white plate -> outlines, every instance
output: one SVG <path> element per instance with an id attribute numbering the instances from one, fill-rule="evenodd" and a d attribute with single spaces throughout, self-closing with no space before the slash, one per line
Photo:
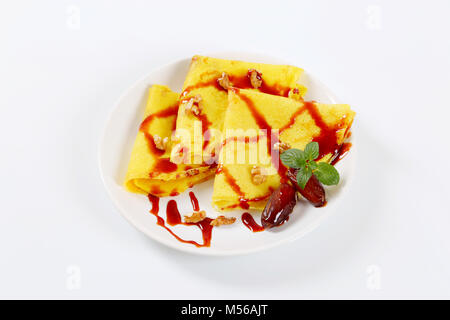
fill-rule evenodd
<path id="1" fill-rule="evenodd" d="M 155 70 L 132 86 L 122 95 L 108 118 L 99 146 L 99 163 L 102 179 L 110 197 L 123 216 L 139 230 L 153 239 L 173 248 L 192 253 L 210 255 L 232 255 L 249 253 L 266 249 L 298 239 L 317 227 L 320 223 L 336 209 L 339 200 L 348 186 L 353 174 L 356 147 L 354 141 L 350 152 L 337 166 L 342 179 L 338 186 L 327 189 L 328 203 L 325 207 L 317 209 L 310 205 L 297 205 L 288 222 L 282 226 L 268 231 L 253 233 L 243 225 L 240 219 L 241 210 L 234 213 L 238 221 L 230 226 L 214 228 L 210 248 L 198 248 L 192 245 L 179 242 L 163 228 L 157 225 L 155 216 L 149 213 L 151 206 L 146 196 L 127 192 L 123 187 L 123 183 L 133 143 L 142 120 L 149 87 L 154 84 L 168 85 L 172 90 L 180 92 L 191 58 L 186 58 Z M 322 84 L 306 72 L 302 81 L 308 88 L 307 100 L 314 100 L 326 103 L 339 103 L 334 95 Z M 214 217 L 218 214 L 211 206 L 213 179 L 191 189 L 198 198 L 201 209 L 206 211 L 209 217 Z M 212 54 L 213 57 L 278 64 L 290 64 L 305 68 L 299 63 L 291 63 L 265 56 L 240 53 Z M 160 202 L 160 215 L 165 219 L 165 206 L 168 200 L 173 198 L 177 200 L 181 214 L 190 214 L 192 210 L 188 191 L 176 197 L 162 198 Z M 202 242 L 201 234 L 197 227 L 180 226 L 171 227 L 181 238 Z M 254 219 L 259 222 L 259 214 Z"/>

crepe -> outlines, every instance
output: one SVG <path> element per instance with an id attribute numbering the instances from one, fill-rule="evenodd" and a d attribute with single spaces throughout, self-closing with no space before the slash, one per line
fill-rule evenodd
<path id="1" fill-rule="evenodd" d="M 230 86 L 264 92 L 270 94 L 286 96 L 293 94 L 302 95 L 306 92 L 306 88 L 296 83 L 304 71 L 299 68 L 286 65 L 275 65 L 228 60 L 199 56 L 194 56 L 183 86 L 176 126 L 177 135 L 181 141 L 174 149 L 171 158 L 174 162 L 180 161 L 176 157 L 178 151 L 184 150 L 186 159 L 192 163 L 198 164 L 207 162 L 211 155 L 215 157 L 215 150 L 221 139 L 223 124 L 228 103 L 227 90 L 221 85 L 224 74 L 228 77 Z M 252 73 L 260 85 L 255 89 L 252 80 Z M 197 114 L 191 112 L 192 103 L 191 99 L 195 99 L 193 107 L 198 108 Z M 203 134 L 207 139 L 202 139 Z"/>
<path id="2" fill-rule="evenodd" d="M 217 209 L 224 210 L 239 207 L 246 209 L 263 209 L 271 193 L 278 187 L 286 169 L 279 160 L 279 155 L 273 145 L 278 142 L 287 143 L 292 148 L 304 149 L 309 142 L 314 141 L 319 142 L 320 161 L 330 161 L 348 135 L 355 114 L 347 104 L 324 104 L 313 102 L 308 102 L 241 89 L 230 89 L 228 99 L 229 103 L 225 116 L 223 128 L 225 135 L 219 157 L 219 164 L 214 183 L 212 202 Z M 259 184 L 254 184 L 252 172 L 253 167 L 261 169 L 264 173 L 266 180 Z M 242 149 L 249 153 L 242 156 Z M 267 130 L 260 135 L 259 129 Z"/>
<path id="3" fill-rule="evenodd" d="M 198 183 L 208 179 L 214 174 L 215 168 L 204 166 L 190 166 L 183 164 L 175 164 L 170 161 L 170 138 L 175 126 L 179 100 L 179 94 L 171 91 L 168 87 L 159 85 L 153 85 L 149 90 L 149 95 L 145 111 L 144 118 L 136 137 L 129 163 L 125 181 L 125 186 L 128 191 L 139 193 L 152 194 L 160 197 L 164 196 L 175 195 Z M 159 150 L 155 142 L 155 137 L 168 138 L 166 150 Z"/>

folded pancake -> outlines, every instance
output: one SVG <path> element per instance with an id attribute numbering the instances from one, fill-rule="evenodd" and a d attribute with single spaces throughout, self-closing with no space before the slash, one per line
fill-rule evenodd
<path id="1" fill-rule="evenodd" d="M 170 152 L 170 139 L 172 132 L 175 128 L 179 98 L 179 94 L 171 91 L 168 87 L 159 85 L 153 85 L 149 90 L 149 95 L 143 121 L 140 126 L 133 148 L 125 181 L 125 186 L 127 190 L 131 192 L 151 194 L 162 197 L 177 194 L 198 183 L 210 178 L 214 173 L 215 169 L 207 166 L 189 166 L 182 164 L 175 164 L 171 162 L 169 158 Z"/>
<path id="2" fill-rule="evenodd" d="M 229 104 L 225 116 L 223 129 L 225 134 L 219 156 L 219 163 L 215 179 L 212 201 L 214 206 L 220 210 L 224 210 L 239 207 L 246 209 L 253 209 L 262 210 L 271 194 L 285 178 L 286 168 L 281 163 L 276 146 L 281 143 L 288 144 L 290 148 L 304 149 L 309 142 L 316 140 L 319 144 L 319 160 L 329 162 L 338 151 L 348 134 L 355 114 L 347 104 L 324 104 L 293 99 L 246 90 L 232 88 L 229 92 Z"/>
<path id="3" fill-rule="evenodd" d="M 188 160 L 197 164 L 207 161 L 210 155 L 214 155 L 214 149 L 221 140 L 221 132 L 228 103 L 227 91 L 229 87 L 235 87 L 253 90 L 275 95 L 287 96 L 291 94 L 302 95 L 306 92 L 306 88 L 296 83 L 304 71 L 300 68 L 286 65 L 275 65 L 228 60 L 199 56 L 194 56 L 183 86 L 176 126 L 177 133 L 181 142 L 175 147 L 171 159 L 176 162 L 177 151 L 183 150 Z"/>

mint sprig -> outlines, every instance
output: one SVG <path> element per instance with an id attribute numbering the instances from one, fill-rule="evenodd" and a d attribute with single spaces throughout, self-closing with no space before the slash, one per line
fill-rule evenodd
<path id="1" fill-rule="evenodd" d="M 306 145 L 305 150 L 295 149 L 289 149 L 283 152 L 280 157 L 283 164 L 291 168 L 298 169 L 297 178 L 297 182 L 303 190 L 313 174 L 323 185 L 338 185 L 340 178 L 338 171 L 331 165 L 325 162 L 316 162 L 315 159 L 317 159 L 319 155 L 319 144 L 316 142 L 311 142 Z"/>
<path id="2" fill-rule="evenodd" d="M 297 183 L 302 187 L 300 188 L 304 189 L 307 183 L 311 177 L 313 173 L 312 169 L 308 166 L 304 166 L 306 167 L 299 168 L 297 175 Z"/>
<path id="3" fill-rule="evenodd" d="M 289 167 L 298 169 L 303 167 L 307 164 L 307 159 L 305 154 L 303 150 L 297 149 L 289 149 L 285 151 L 280 155 L 282 161 L 284 165 L 289 166 Z"/>
<path id="4" fill-rule="evenodd" d="M 305 155 L 308 160 L 315 160 L 319 155 L 319 144 L 316 142 L 312 142 L 307 144 L 304 151 Z"/>

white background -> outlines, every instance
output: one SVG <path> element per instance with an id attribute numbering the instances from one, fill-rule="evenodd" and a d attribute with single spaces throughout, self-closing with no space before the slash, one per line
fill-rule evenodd
<path id="1" fill-rule="evenodd" d="M 0 6 L 0 195 L 0 298 L 222 298 L 226 299 L 343 298 L 450 298 L 450 211 L 448 207 L 450 175 L 447 162 L 450 157 L 449 128 L 450 105 L 449 101 L 450 77 L 450 1 L 261 1 L 61 1 L 3 1 Z M 138 232 L 119 215 L 104 191 L 97 166 L 98 141 L 109 111 L 124 90 L 155 67 L 198 53 L 239 50 L 266 54 L 290 61 L 315 75 L 357 111 L 359 150 L 356 178 L 339 210 L 317 230 L 296 242 L 265 252 L 239 257 L 216 258 L 188 255 L 159 245 Z"/>

